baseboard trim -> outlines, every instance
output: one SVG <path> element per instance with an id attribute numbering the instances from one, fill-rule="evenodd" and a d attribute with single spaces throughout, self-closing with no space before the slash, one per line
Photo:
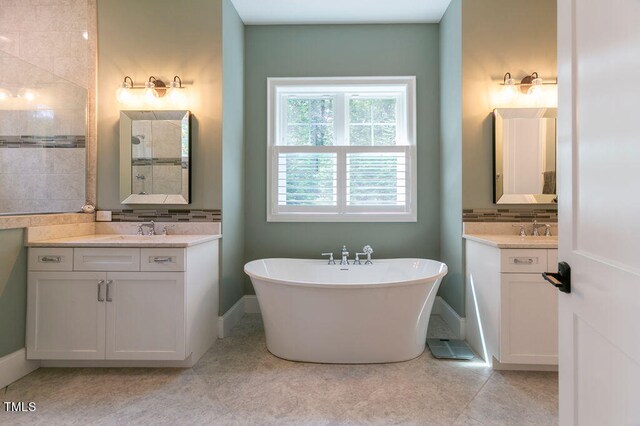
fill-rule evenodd
<path id="1" fill-rule="evenodd" d="M 26 349 L 23 348 L 17 351 L 0 358 L 0 388 L 3 388 L 29 374 L 40 367 L 40 361 L 26 360 Z"/>
<path id="2" fill-rule="evenodd" d="M 246 295 L 244 296 L 245 304 L 245 313 L 254 314 L 261 313 L 257 297 L 256 295 Z"/>
<path id="3" fill-rule="evenodd" d="M 466 337 L 466 319 L 462 317 L 441 297 L 437 296 L 432 310 L 432 314 L 439 315 L 451 330 L 456 334 L 458 338 L 464 340 Z"/>
<path id="4" fill-rule="evenodd" d="M 218 338 L 228 337 L 232 328 L 238 323 L 246 311 L 246 305 L 245 301 L 246 295 L 237 301 L 224 315 L 218 317 Z"/>

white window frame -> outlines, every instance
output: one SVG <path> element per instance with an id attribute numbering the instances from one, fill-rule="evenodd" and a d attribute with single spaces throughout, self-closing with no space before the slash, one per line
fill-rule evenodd
<path id="1" fill-rule="evenodd" d="M 267 203 L 267 222 L 417 222 L 417 208 L 416 101 L 416 76 L 395 76 L 393 77 L 340 77 L 318 78 L 268 78 L 267 83 Z M 278 205 L 278 175 L 277 170 L 278 154 L 282 152 L 336 152 L 338 157 L 337 172 L 338 193 L 346 194 L 346 152 L 370 152 L 370 147 L 341 145 L 340 142 L 347 142 L 349 127 L 349 123 L 345 109 L 352 92 L 373 96 L 382 94 L 397 97 L 398 118 L 396 133 L 398 139 L 403 140 L 403 144 L 392 146 L 377 146 L 374 151 L 389 152 L 404 152 L 407 158 L 407 201 L 405 205 L 396 207 L 346 206 L 346 200 L 338 195 L 339 201 L 337 207 L 283 206 Z M 283 113 L 282 100 L 295 93 L 324 95 L 341 91 L 347 95 L 334 97 L 334 129 L 337 145 L 328 147 L 278 145 L 277 141 L 286 139 L 286 118 Z"/>

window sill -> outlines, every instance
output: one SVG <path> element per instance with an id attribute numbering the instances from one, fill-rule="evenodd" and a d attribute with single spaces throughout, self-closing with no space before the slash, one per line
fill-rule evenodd
<path id="1" fill-rule="evenodd" d="M 413 213 L 385 214 L 356 213 L 350 214 L 319 214 L 315 213 L 311 214 L 299 213 L 280 213 L 276 214 L 267 214 L 267 222 L 301 222 L 308 223 L 313 222 L 322 223 L 326 222 L 335 223 L 352 223 L 356 222 L 369 223 L 373 222 L 382 223 L 386 222 L 391 223 L 398 223 L 400 222 L 413 223 L 417 222 L 417 214 Z"/>

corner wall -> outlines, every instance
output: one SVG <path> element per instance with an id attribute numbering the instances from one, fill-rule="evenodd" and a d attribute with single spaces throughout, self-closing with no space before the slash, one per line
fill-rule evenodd
<path id="1" fill-rule="evenodd" d="M 244 258 L 244 153 L 244 25 L 230 0 L 222 0 L 222 78 L 223 82 L 222 135 L 222 208 L 223 212 L 221 249 L 220 310 L 219 315 L 223 314 L 244 295 L 244 274 L 243 270 Z"/>
<path id="2" fill-rule="evenodd" d="M 441 169 L 440 192 L 440 250 L 441 260 L 448 265 L 448 273 L 441 284 L 440 295 L 459 315 L 464 316 L 464 288 L 462 226 L 462 57 L 462 0 L 453 0 L 440 23 L 440 74 L 441 78 L 440 95 L 440 130 L 440 155 Z"/>

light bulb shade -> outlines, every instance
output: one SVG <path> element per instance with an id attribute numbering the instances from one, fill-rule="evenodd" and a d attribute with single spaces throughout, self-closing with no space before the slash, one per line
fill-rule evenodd
<path id="1" fill-rule="evenodd" d="M 533 86 L 532 84 L 528 91 L 528 94 L 534 96 L 539 96 L 541 95 L 543 90 L 542 88 L 542 84 L 534 84 Z"/>
<path id="2" fill-rule="evenodd" d="M 8 90 L 0 88 L 0 101 L 6 100 L 7 99 L 11 97 L 11 93 Z"/>
<path id="3" fill-rule="evenodd" d="M 129 87 L 121 87 L 117 89 L 116 95 L 118 102 L 125 104 L 127 104 L 131 103 L 133 99 L 133 95 Z"/>
<path id="4" fill-rule="evenodd" d="M 175 83 L 171 83 L 166 95 L 168 99 L 173 105 L 180 106 L 184 106 L 186 102 L 187 96 L 187 92 L 185 88 L 173 84 Z"/>
<path id="5" fill-rule="evenodd" d="M 514 97 L 518 94 L 517 88 L 515 84 L 511 84 L 509 85 L 505 85 L 502 90 L 502 94 L 504 98 L 509 99 Z"/>
<path id="6" fill-rule="evenodd" d="M 158 95 L 155 89 L 151 88 L 147 88 L 144 92 L 144 97 L 147 102 L 152 103 L 156 102 L 158 99 Z"/>

